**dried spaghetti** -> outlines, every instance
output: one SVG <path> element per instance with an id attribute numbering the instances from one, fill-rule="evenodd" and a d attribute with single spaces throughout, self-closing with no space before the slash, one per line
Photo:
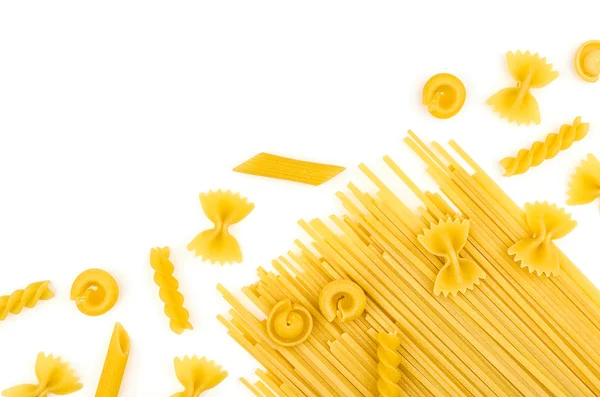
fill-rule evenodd
<path id="1" fill-rule="evenodd" d="M 233 338 L 260 362 L 266 371 L 257 370 L 257 383 L 243 381 L 256 396 L 377 396 L 378 363 L 376 335 L 380 332 L 397 332 L 402 341 L 397 351 L 401 355 L 399 384 L 402 395 L 433 396 L 494 396 L 519 395 L 594 396 L 600 392 L 600 294 L 559 249 L 560 277 L 539 277 L 520 267 L 508 253 L 508 248 L 531 233 L 523 212 L 457 144 L 449 143 L 473 171 L 463 167 L 439 144 L 425 145 L 412 131 L 406 142 L 423 160 L 443 194 L 422 191 L 390 157 L 384 157 L 385 162 L 422 202 L 418 213 L 413 212 L 365 164 L 359 167 L 378 189 L 375 196 L 349 184 L 350 193 L 337 193 L 348 214 L 299 223 L 313 240 L 309 245 L 296 241 L 299 251 L 273 261 L 274 271 L 258 270 L 260 281 L 241 290 L 265 316 L 256 316 L 222 286 L 217 287 L 232 307 L 227 317 L 219 316 Z M 476 288 L 451 297 L 433 295 L 434 281 L 445 262 L 420 244 L 416 238 L 422 231 L 449 217 L 470 220 L 469 236 L 459 258 L 472 261 L 487 274 Z M 313 330 L 305 342 L 292 348 L 270 344 L 263 319 L 275 304 L 285 298 L 304 306 L 314 318 Z M 366 309 L 360 317 L 351 322 L 327 321 L 319 311 L 319 293 L 330 281 L 348 279 L 359 285 L 367 296 Z"/>

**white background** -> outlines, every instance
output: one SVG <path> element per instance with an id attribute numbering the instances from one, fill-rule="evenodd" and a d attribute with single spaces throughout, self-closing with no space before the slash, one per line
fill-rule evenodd
<path id="1" fill-rule="evenodd" d="M 114 322 L 121 320 L 132 338 L 132 352 L 120 396 L 165 396 L 181 390 L 173 372 L 173 357 L 188 354 L 206 355 L 229 370 L 229 378 L 205 396 L 246 396 L 238 377 L 252 378 L 256 363 L 229 336 L 214 316 L 229 309 L 214 287 L 220 282 L 232 290 L 255 281 L 255 268 L 286 252 L 301 233 L 295 221 L 342 211 L 333 194 L 351 179 L 370 189 L 355 168 L 362 160 L 376 170 L 384 168 L 380 156 L 390 154 L 424 187 L 434 187 L 421 164 L 401 141 L 409 127 L 428 140 L 456 139 L 519 202 L 547 200 L 564 205 L 569 174 L 588 152 L 600 155 L 600 84 L 583 83 L 572 70 L 573 56 L 581 42 L 600 38 L 598 1 L 544 2 L 517 1 L 487 2 L 427 1 L 362 2 L 346 1 L 117 1 L 2 1 L 0 9 L 0 295 L 43 279 L 51 279 L 57 297 L 0 323 L 0 390 L 34 379 L 34 360 L 39 351 L 57 354 L 73 365 L 86 387 L 76 395 L 93 396 Z M 211 226 L 200 209 L 198 193 L 218 188 L 237 190 L 257 205 L 253 213 L 232 230 L 243 247 L 244 263 L 223 267 L 200 262 L 185 247 L 198 232 Z M 539 126 L 518 127 L 500 119 L 484 102 L 497 90 L 514 84 L 506 69 L 505 52 L 519 49 L 539 52 L 553 63 L 561 76 L 549 86 L 533 92 L 540 105 L 542 122 Z M 232 173 L 232 167 L 260 151 L 343 165 L 349 170 L 320 188 Z M 588 138 L 523 176 L 502 178 L 498 161 L 579 116 L 592 124 Z M 195 330 L 179 336 L 170 331 L 148 261 L 150 247 L 169 245 Z M 113 310 L 98 318 L 84 317 L 69 299 L 70 284 L 81 271 L 91 267 L 105 268 L 118 279 L 122 296 Z M 580 226 L 559 244 L 595 283 L 600 283 L 597 254 L 600 215 L 597 203 L 570 209 Z M 449 120 L 434 120 L 420 103 L 421 87 L 432 74 L 445 71 L 455 74 L 465 83 L 469 97 L 461 113 Z M 398 193 L 413 205 L 417 201 L 404 189 Z"/>

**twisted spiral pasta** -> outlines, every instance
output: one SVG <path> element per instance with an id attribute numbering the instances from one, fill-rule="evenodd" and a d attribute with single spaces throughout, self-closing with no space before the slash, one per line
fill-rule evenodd
<path id="1" fill-rule="evenodd" d="M 377 382 L 377 386 L 380 397 L 399 397 L 402 391 L 398 383 L 401 378 L 401 372 L 399 366 L 401 360 L 401 356 L 397 351 L 400 345 L 400 339 L 396 332 L 387 334 L 380 331 L 376 338 L 379 345 L 377 349 L 377 354 L 379 361 L 377 367 L 379 378 Z"/>
<path id="2" fill-rule="evenodd" d="M 189 312 L 183 307 L 184 299 L 182 294 L 178 291 L 179 283 L 173 275 L 174 267 L 172 263 L 169 259 L 170 250 L 167 246 L 163 248 L 155 248 L 151 249 L 150 258 L 150 264 L 155 271 L 154 278 L 155 283 L 159 286 L 159 295 L 161 300 L 165 303 L 164 312 L 170 319 L 170 327 L 173 332 L 180 334 L 187 329 L 194 329 L 189 320 Z"/>
<path id="3" fill-rule="evenodd" d="M 543 142 L 540 141 L 534 142 L 530 149 L 521 149 L 518 153 L 516 157 L 508 157 L 502 160 L 501 163 L 505 170 L 505 176 L 511 176 L 524 173 L 530 168 L 540 165 L 543 161 L 555 157 L 560 151 L 568 149 L 573 143 L 582 139 L 586 136 L 589 130 L 589 123 L 581 123 L 581 117 L 577 117 L 571 125 L 566 124 L 561 127 L 558 133 L 550 133 Z"/>
<path id="4" fill-rule="evenodd" d="M 10 295 L 0 296 L 0 321 L 4 320 L 9 313 L 15 314 L 19 314 L 24 307 L 32 308 L 37 304 L 39 300 L 47 300 L 53 298 L 54 294 L 50 289 L 50 281 L 41 281 L 30 284 L 24 289 L 20 289 L 14 292 Z"/>

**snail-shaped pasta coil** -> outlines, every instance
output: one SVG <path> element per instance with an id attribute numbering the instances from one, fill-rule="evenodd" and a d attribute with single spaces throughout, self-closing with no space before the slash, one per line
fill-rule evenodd
<path id="1" fill-rule="evenodd" d="M 566 213 L 564 209 L 560 209 L 555 205 L 551 205 L 546 202 L 540 203 L 537 202 L 533 204 L 529 203 L 525 204 L 525 210 L 526 220 L 532 232 L 531 236 L 523 239 L 517 242 L 508 249 L 509 255 L 514 255 L 515 262 L 520 262 L 522 268 L 528 268 L 531 273 L 535 272 L 539 275 L 543 274 L 547 275 L 558 275 L 560 270 L 559 250 L 552 244 L 553 240 L 561 238 L 565 236 L 573 230 L 577 222 L 571 219 L 571 215 Z"/>
<path id="2" fill-rule="evenodd" d="M 292 347 L 303 343 L 308 337 L 312 331 L 313 325 L 313 318 L 309 311 L 303 306 L 297 303 L 293 303 L 288 299 L 284 299 L 276 304 L 272 309 L 267 319 L 266 329 L 267 333 L 273 342 L 284 347 Z"/>
<path id="3" fill-rule="evenodd" d="M 592 40 L 585 43 L 580 46 L 576 54 L 574 62 L 575 69 L 578 75 L 586 82 L 597 82 L 600 76 L 600 41 L 596 40 Z"/>
<path id="4" fill-rule="evenodd" d="M 332 322 L 336 316 L 343 322 L 353 320 L 359 317 L 364 311 L 366 304 L 366 297 L 364 292 L 359 285 L 349 280 L 335 280 L 326 285 L 322 290 L 319 297 L 319 306 L 321 312 L 327 321 Z"/>
<path id="5" fill-rule="evenodd" d="M 117 301 L 119 296 L 119 288 L 115 279 L 107 272 L 101 269 L 88 269 L 81 273 L 75 280 L 72 285 L 70 299 L 74 300 L 80 312 L 89 316 L 97 316 L 105 313 L 111 309 Z"/>
<path id="6" fill-rule="evenodd" d="M 534 122 L 536 124 L 540 124 L 540 116 L 538 104 L 536 100 L 530 92 L 530 88 L 540 88 L 546 86 L 558 77 L 558 72 L 552 70 L 552 64 L 547 63 L 545 58 L 540 58 L 538 54 L 532 54 L 528 51 L 524 53 L 517 51 L 516 53 L 510 52 L 506 53 L 507 64 L 511 75 L 517 82 L 517 87 L 508 88 L 501 90 L 488 99 L 487 103 L 502 117 L 506 117 L 510 122 L 514 121 L 518 124 Z"/>
<path id="7" fill-rule="evenodd" d="M 60 357 L 47 356 L 40 352 L 37 357 L 35 368 L 35 373 L 39 384 L 23 384 L 3 391 L 2 396 L 7 397 L 46 397 L 51 394 L 61 395 L 65 395 L 73 393 L 79 390 L 83 387 L 78 378 L 68 364 L 61 361 Z"/>
<path id="8" fill-rule="evenodd" d="M 466 91 L 463 83 L 454 75 L 446 73 L 440 73 L 430 78 L 426 83 L 423 89 L 422 96 L 422 103 L 426 105 L 430 114 L 437 118 L 444 119 L 450 118 L 458 113 L 464 104 L 466 97 Z"/>
<path id="9" fill-rule="evenodd" d="M 229 191 L 223 192 L 219 190 L 215 192 L 210 191 L 208 194 L 200 193 L 200 200 L 204 213 L 214 224 L 214 228 L 202 232 L 195 237 L 188 245 L 188 250 L 195 251 L 195 256 L 201 256 L 203 260 L 209 260 L 213 263 L 224 264 L 238 262 L 242 262 L 242 253 L 239 245 L 237 241 L 229 232 L 229 227 L 243 220 L 254 208 L 254 204 L 248 202 L 246 198 L 242 198 L 239 194 L 235 194 Z"/>
<path id="10" fill-rule="evenodd" d="M 582 161 L 580 166 L 577 167 L 570 180 L 568 194 L 568 199 L 567 203 L 570 205 L 578 205 L 590 203 L 600 196 L 600 162 L 593 154 L 588 154 L 587 159 Z"/>
<path id="11" fill-rule="evenodd" d="M 446 297 L 449 293 L 454 295 L 460 292 L 465 293 L 467 289 L 473 289 L 475 285 L 479 284 L 486 276 L 482 269 L 474 262 L 468 259 L 459 258 L 459 253 L 464 247 L 467 241 L 470 224 L 469 220 L 460 221 L 459 219 L 449 220 L 441 221 L 436 225 L 432 225 L 429 229 L 425 229 L 422 234 L 418 236 L 418 241 L 432 254 L 444 258 L 444 265 L 437 274 L 434 286 L 434 294 L 438 296 L 441 292 Z"/>
<path id="12" fill-rule="evenodd" d="M 178 358 L 174 358 L 174 364 L 176 375 L 179 381 L 184 387 L 184 391 L 173 394 L 171 397 L 198 397 L 202 393 L 217 386 L 220 383 L 228 376 L 227 372 L 222 370 L 220 366 L 216 365 L 213 361 L 209 361 L 204 357 L 199 359 L 195 356 L 190 358 L 186 356 L 182 359 Z"/>

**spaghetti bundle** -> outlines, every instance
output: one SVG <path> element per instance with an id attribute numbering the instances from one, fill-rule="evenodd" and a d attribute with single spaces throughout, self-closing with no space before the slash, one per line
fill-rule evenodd
<path id="1" fill-rule="evenodd" d="M 312 239 L 311 243 L 296 242 L 299 252 L 291 252 L 273 261 L 273 271 L 258 268 L 260 280 L 241 290 L 263 315 L 247 307 L 222 286 L 217 287 L 231 306 L 228 316 L 218 316 L 233 338 L 260 362 L 263 368 L 256 371 L 258 382 L 243 381 L 256 396 L 378 396 L 377 335 L 396 333 L 403 342 L 398 346 L 401 396 L 504 396 L 521 395 L 592 396 L 600 394 L 600 294 L 560 250 L 550 243 L 558 256 L 561 271 L 558 277 L 540 277 L 520 267 L 508 253 L 509 247 L 533 234 L 523 212 L 455 142 L 449 143 L 462 159 L 461 164 L 439 144 L 425 145 L 413 132 L 405 141 L 426 164 L 428 172 L 440 187 L 441 193 L 422 191 L 390 157 L 384 157 L 385 163 L 422 203 L 417 212 L 412 210 L 376 175 L 365 164 L 359 167 L 377 189 L 373 195 L 349 183 L 349 193 L 338 192 L 347 214 L 323 220 L 300 221 L 300 225 Z M 469 220 L 469 233 L 463 248 L 455 251 L 460 259 L 472 261 L 486 276 L 475 288 L 453 296 L 436 296 L 433 291 L 436 278 L 447 260 L 431 253 L 417 239 L 424 231 L 450 218 Z M 303 343 L 290 347 L 273 344 L 268 337 L 264 320 L 276 303 L 285 299 L 303 306 L 314 319 L 312 332 Z M 319 311 L 319 294 L 329 282 L 343 279 L 352 280 L 366 293 L 366 310 L 357 318 L 346 323 L 336 318 L 331 324 Z"/>

